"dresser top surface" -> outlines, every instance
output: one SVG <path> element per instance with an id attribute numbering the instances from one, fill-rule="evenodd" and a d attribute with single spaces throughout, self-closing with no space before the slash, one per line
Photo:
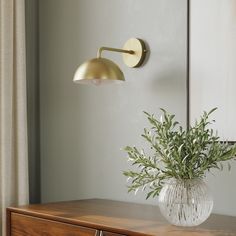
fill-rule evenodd
<path id="1" fill-rule="evenodd" d="M 175 236 L 185 236 L 189 235 L 196 236 L 236 236 L 236 217 L 218 215 L 212 214 L 206 222 L 196 227 L 178 227 L 170 225 L 161 215 L 158 206 L 154 206 L 142 204 L 129 203 L 117 201 L 97 199 L 91 199 L 87 200 L 83 200 L 63 202 L 42 204 L 37 204 L 25 206 L 8 208 L 9 211 L 28 215 L 68 223 L 90 227 L 98 229 L 107 230 L 128 235 L 142 235 Z"/>

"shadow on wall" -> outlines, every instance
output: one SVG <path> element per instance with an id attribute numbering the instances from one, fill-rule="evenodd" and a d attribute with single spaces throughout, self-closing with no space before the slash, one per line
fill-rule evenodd
<path id="1" fill-rule="evenodd" d="M 156 79 L 150 79 L 151 83 L 150 84 L 150 91 L 152 91 L 159 94 L 159 97 L 161 97 L 165 103 L 167 107 L 173 107 L 173 103 L 175 105 L 177 100 L 183 100 L 182 97 L 185 96 L 185 92 L 183 91 L 183 87 L 186 82 L 186 78 L 184 77 L 183 76 L 183 71 L 176 68 L 177 69 L 172 69 L 168 71 L 161 71 L 160 74 L 161 76 L 156 77 Z M 182 104 L 182 107 L 186 106 L 186 104 Z M 170 97 L 174 97 L 171 100 Z M 184 126 L 187 124 L 181 124 Z"/>
<path id="2" fill-rule="evenodd" d="M 150 47 L 147 41 L 145 40 L 143 40 L 145 44 L 147 52 L 146 51 L 146 56 L 144 61 L 142 65 L 139 67 L 142 68 L 143 67 L 148 63 L 151 53 Z"/>

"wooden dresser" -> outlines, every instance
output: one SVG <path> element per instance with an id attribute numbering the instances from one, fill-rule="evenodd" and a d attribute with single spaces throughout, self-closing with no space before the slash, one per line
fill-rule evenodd
<path id="1" fill-rule="evenodd" d="M 213 215 L 204 223 L 197 227 L 191 227 L 187 228 L 171 226 L 161 215 L 157 206 L 129 203 L 107 200 L 91 199 L 93 200 L 84 200 L 45 204 L 31 205 L 20 207 L 12 207 L 7 209 L 7 236 L 95 236 L 104 236 L 141 235 L 174 236 L 236 236 L 236 217 Z"/>

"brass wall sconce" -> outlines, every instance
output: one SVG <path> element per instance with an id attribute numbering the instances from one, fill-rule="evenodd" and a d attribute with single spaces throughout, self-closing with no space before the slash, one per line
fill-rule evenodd
<path id="1" fill-rule="evenodd" d="M 145 43 L 140 39 L 132 38 L 127 41 L 122 49 L 113 48 L 107 47 L 100 47 L 97 53 L 97 57 L 87 61 L 78 67 L 73 79 L 74 83 L 88 84 L 92 83 L 98 85 L 102 83 L 106 83 L 117 82 L 125 81 L 124 75 L 120 68 L 112 61 L 102 57 L 102 52 L 107 51 L 118 52 L 123 54 L 123 60 L 125 64 L 129 67 L 134 68 L 141 66 L 144 61 L 146 55 L 147 49 L 146 51 Z"/>

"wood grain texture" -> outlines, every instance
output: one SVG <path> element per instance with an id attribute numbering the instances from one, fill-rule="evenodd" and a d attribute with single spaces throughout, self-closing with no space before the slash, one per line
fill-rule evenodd
<path id="1" fill-rule="evenodd" d="M 6 211 L 6 215 L 7 219 L 6 222 L 7 236 L 11 236 L 11 212 L 8 208 Z"/>
<path id="2" fill-rule="evenodd" d="M 62 223 L 49 220 L 42 219 L 30 216 L 28 216 L 16 213 L 12 213 L 11 218 L 11 236 L 65 236 L 63 235 L 77 236 L 81 235 L 82 236 L 95 236 L 96 230 L 69 224 Z"/>
<path id="3" fill-rule="evenodd" d="M 9 208 L 10 211 L 13 212 L 42 218 L 75 225 L 82 226 L 124 235 L 147 235 L 170 236 L 236 236 L 236 217 L 216 215 L 212 214 L 207 221 L 198 227 L 188 227 L 190 228 L 177 227 L 170 225 L 161 215 L 158 207 L 149 205 L 129 203 L 107 200 L 91 199 L 91 200 L 69 201 L 71 202 L 52 203 Z"/>

